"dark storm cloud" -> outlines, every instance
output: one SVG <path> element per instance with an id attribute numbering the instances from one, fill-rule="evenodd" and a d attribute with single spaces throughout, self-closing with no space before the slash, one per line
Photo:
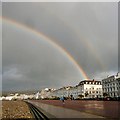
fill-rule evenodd
<path id="1" fill-rule="evenodd" d="M 118 69 L 120 72 L 120 1 L 118 4 Z"/>
<path id="2" fill-rule="evenodd" d="M 117 3 L 3 3 L 3 16 L 13 19 L 21 23 L 31 27 L 43 33 L 52 39 L 56 43 L 61 46 L 69 52 L 83 69 L 85 71 L 89 78 L 100 78 L 100 76 L 105 77 L 110 73 L 116 73 L 118 68 L 118 51 L 117 28 Z M 25 73 L 24 72 L 20 74 L 25 79 L 31 79 L 43 81 L 45 81 L 40 84 L 43 85 L 43 84 L 52 86 L 52 83 L 46 81 L 49 79 L 55 81 L 55 80 L 59 81 L 55 83 L 55 86 L 71 84 L 68 79 L 74 80 L 72 79 L 77 79 L 77 81 L 71 83 L 77 84 L 81 79 L 77 73 L 73 72 L 75 70 L 70 70 L 71 68 L 69 64 L 67 65 L 65 60 L 59 56 L 57 52 L 51 57 L 50 55 L 52 51 L 50 51 L 43 47 L 44 45 L 39 46 L 39 44 L 34 46 L 34 50 L 30 47 L 32 43 L 28 39 L 30 38 L 26 35 L 24 35 L 25 42 L 21 41 L 21 37 L 17 36 L 22 36 L 20 32 L 15 32 L 17 33 L 13 34 L 9 30 L 8 32 L 3 26 L 3 40 L 5 40 L 3 47 L 3 60 L 4 58 L 3 68 L 5 68 L 4 72 L 8 66 L 16 65 L 18 67 L 12 68 L 15 69 L 24 69 Z M 37 55 L 41 56 L 45 53 L 45 59 L 40 59 Z M 13 37 L 11 41 L 8 39 L 6 33 Z M 53 56 L 57 56 L 57 63 L 56 61 L 56 57 L 53 61 Z M 38 61 L 42 61 L 40 65 L 36 64 Z M 5 86 L 7 80 L 5 80 L 3 86 Z M 42 51 L 39 54 L 38 51 Z M 19 47 L 17 46 L 19 42 Z M 47 67 L 42 67 L 47 65 Z M 61 64 L 64 66 L 62 68 Z M 52 70 L 50 69 L 52 65 Z M 20 68 L 18 66 L 19 63 Z M 8 68 L 11 69 L 11 67 Z"/>
<path id="3" fill-rule="evenodd" d="M 0 19 L 0 94 L 1 96 L 2 86 L 2 21 Z M 0 1 L 0 16 L 2 16 L 2 3 Z M 1 112 L 1 108 L 0 110 Z M 0 101 L 0 103 L 1 103 L 1 102 Z"/>
<path id="4" fill-rule="evenodd" d="M 13 90 L 22 88 L 29 89 L 39 89 L 44 86 L 45 87 L 49 86 L 53 87 L 57 87 L 57 88 L 64 85 L 66 81 L 70 84 L 75 84 L 75 82 L 81 77 L 82 79 L 82 77 L 79 72 L 74 65 L 63 53 L 58 50 L 58 48 L 54 47 L 43 40 L 43 38 L 38 37 L 35 35 L 19 28 L 18 28 L 12 24 L 3 23 L 3 64 L 3 90 Z M 76 79 L 76 81 L 73 80 Z"/>

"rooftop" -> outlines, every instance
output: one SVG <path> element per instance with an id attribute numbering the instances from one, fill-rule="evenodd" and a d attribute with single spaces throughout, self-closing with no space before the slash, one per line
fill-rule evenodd
<path id="1" fill-rule="evenodd" d="M 79 83 L 78 86 L 80 85 L 87 84 L 101 84 L 101 81 L 96 80 L 92 79 L 94 80 L 84 80 Z"/>

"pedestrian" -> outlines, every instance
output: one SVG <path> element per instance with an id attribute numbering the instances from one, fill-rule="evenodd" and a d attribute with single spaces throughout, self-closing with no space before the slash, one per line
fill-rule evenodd
<path id="1" fill-rule="evenodd" d="M 64 96 L 59 99 L 61 100 L 64 105 L 65 103 L 65 101 Z"/>
<path id="2" fill-rule="evenodd" d="M 74 99 L 73 95 L 70 95 L 71 100 L 75 100 Z"/>

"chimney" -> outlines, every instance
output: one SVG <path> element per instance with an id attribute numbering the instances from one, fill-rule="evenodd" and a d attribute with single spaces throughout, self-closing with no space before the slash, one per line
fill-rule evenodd
<path id="1" fill-rule="evenodd" d="M 117 78 L 119 73 L 119 71 L 116 76 Z"/>

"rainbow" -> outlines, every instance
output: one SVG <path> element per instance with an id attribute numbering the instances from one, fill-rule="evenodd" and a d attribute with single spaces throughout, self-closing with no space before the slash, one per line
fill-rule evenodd
<path id="1" fill-rule="evenodd" d="M 100 56 L 98 55 L 100 55 L 95 47 L 95 46 L 92 45 L 89 41 L 89 39 L 83 38 L 84 37 L 80 35 L 80 31 L 76 29 L 78 28 L 74 26 L 74 28 L 71 24 L 71 22 L 70 24 L 68 20 L 67 22 L 56 14 L 55 15 L 55 11 L 51 11 L 49 8 L 49 13 L 52 15 L 56 16 L 64 25 L 65 26 L 67 26 L 71 31 L 72 29 L 72 32 L 82 41 L 80 42 L 84 42 L 82 43 L 87 47 L 85 48 L 89 48 L 89 49 L 96 59 L 96 60 L 101 68 L 103 69 L 101 70 L 105 70 L 106 69 L 103 61 L 102 61 Z"/>
<path id="2" fill-rule="evenodd" d="M 59 45 L 57 43 L 53 42 L 54 41 L 42 33 L 32 28 L 27 26 L 24 24 L 22 24 L 14 20 L 10 19 L 6 17 L 2 17 L 4 16 L 0 17 L 0 20 L 2 20 L 2 22 L 7 22 L 5 23 L 11 24 L 18 27 L 31 33 L 41 38 L 41 37 L 48 43 L 58 50 L 64 55 L 67 57 L 69 61 L 70 61 L 74 64 L 76 68 L 80 73 L 82 75 L 83 79 L 89 79 L 87 75 L 80 65 L 76 62 L 74 58 L 63 48 Z"/>

